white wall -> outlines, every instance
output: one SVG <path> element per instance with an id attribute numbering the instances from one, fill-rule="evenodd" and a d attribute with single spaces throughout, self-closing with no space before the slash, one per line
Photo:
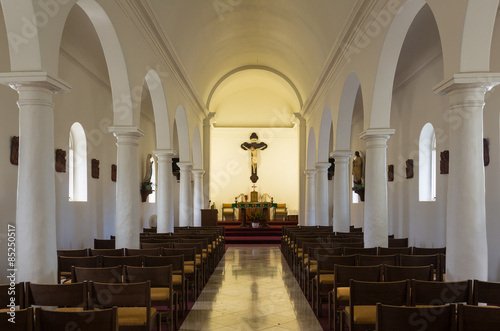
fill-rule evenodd
<path id="1" fill-rule="evenodd" d="M 256 184 L 259 195 L 267 193 L 273 197 L 275 203 L 286 203 L 288 210 L 298 210 L 299 203 L 298 172 L 298 130 L 294 128 L 213 128 L 211 137 L 210 196 L 210 200 L 215 203 L 219 211 L 219 217 L 222 217 L 221 209 L 222 203 L 232 203 L 237 195 L 242 193 L 250 196 L 252 190 L 250 158 L 250 152 L 242 149 L 240 144 L 250 141 L 249 137 L 252 132 L 256 132 L 259 138 L 259 142 L 263 142 L 268 145 L 267 149 L 258 152 L 258 162 L 257 173 L 259 178 Z"/>
<path id="2" fill-rule="evenodd" d="M 352 189 L 353 185 L 352 176 L 352 164 L 354 157 L 354 151 L 360 151 L 365 158 L 366 152 L 365 142 L 358 136 L 364 131 L 363 120 L 364 122 L 363 113 L 362 94 L 358 92 L 353 111 L 351 127 L 351 136 L 350 141 L 351 147 L 350 149 L 353 153 L 350 159 L 350 181 L 349 181 L 351 189 L 351 225 L 354 225 L 356 227 L 364 227 L 364 202 L 359 199 L 357 203 L 353 203 L 352 196 Z M 365 161 L 365 166 L 366 164 L 366 158 Z"/>
<path id="3" fill-rule="evenodd" d="M 57 248 L 62 249 L 74 249 L 88 247 L 93 247 L 93 238 L 108 238 L 115 233 L 115 183 L 111 181 L 111 165 L 116 163 L 116 138 L 106 129 L 112 122 L 111 94 L 109 88 L 87 71 L 83 70 L 79 64 L 65 56 L 61 54 L 59 71 L 61 78 L 72 84 L 73 92 L 55 95 L 54 99 L 55 107 L 54 113 L 55 117 L 54 147 L 64 149 L 68 157 L 69 133 L 71 126 L 74 122 L 80 122 L 85 130 L 87 141 L 87 174 L 88 196 L 87 202 L 80 202 L 68 201 L 68 173 L 56 173 L 56 207 L 57 229 Z M 97 159 L 100 163 L 100 175 L 98 179 L 91 178 L 91 159 Z M 70 164 L 67 158 L 67 166 Z"/>
<path id="4" fill-rule="evenodd" d="M 442 57 L 438 57 L 416 75 L 413 79 L 394 91 L 391 113 L 391 127 L 397 131 L 388 141 L 387 158 L 387 164 L 394 164 L 394 181 L 388 183 L 389 224 L 389 232 L 400 238 L 409 237 L 409 245 L 423 247 L 442 247 L 446 245 L 446 224 L 447 184 L 448 176 L 439 174 L 440 152 L 448 149 L 448 124 L 443 115 L 448 105 L 448 97 L 434 94 L 432 87 L 441 81 L 443 69 Z M 419 147 L 418 143 L 422 127 L 429 122 L 433 125 L 436 133 L 437 165 L 437 196 L 436 201 L 419 201 L 418 187 L 419 179 Z M 414 159 L 414 178 L 406 179 L 406 159 Z"/>
<path id="5" fill-rule="evenodd" d="M 144 136 L 140 138 L 138 155 L 139 153 L 139 176 L 142 183 L 146 170 L 146 161 L 148 154 L 154 155 L 153 151 L 156 147 L 155 130 L 154 118 L 151 118 L 152 110 L 147 113 L 151 115 L 149 116 L 141 112 L 140 128 L 145 132 Z M 150 228 L 149 223 L 149 219 L 151 215 L 156 214 L 156 203 L 150 203 L 148 198 L 145 202 L 140 201 L 141 209 L 140 232 L 144 228 Z M 156 173 L 158 169 L 155 156 Z M 158 188 L 153 187 L 153 191 Z M 151 101 L 146 103 L 150 105 Z M 140 188 L 138 185 L 138 191 Z"/>

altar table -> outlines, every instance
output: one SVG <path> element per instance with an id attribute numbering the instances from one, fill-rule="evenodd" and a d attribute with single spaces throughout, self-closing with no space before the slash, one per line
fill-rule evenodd
<path id="1" fill-rule="evenodd" d="M 246 209 L 251 209 L 262 208 L 264 213 L 266 216 L 266 220 L 262 227 L 266 227 L 270 226 L 266 223 L 270 220 L 269 208 L 277 207 L 277 203 L 267 202 L 237 202 L 232 204 L 232 208 L 236 208 L 240 209 L 239 218 L 241 223 L 240 227 L 248 227 L 246 220 Z"/>

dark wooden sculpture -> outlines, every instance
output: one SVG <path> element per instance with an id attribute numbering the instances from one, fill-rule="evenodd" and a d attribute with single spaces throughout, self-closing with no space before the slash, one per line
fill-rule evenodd
<path id="1" fill-rule="evenodd" d="M 450 151 L 446 150 L 440 153 L 440 174 L 449 174 L 449 152 Z"/>
<path id="2" fill-rule="evenodd" d="M 18 165 L 18 161 L 19 143 L 19 136 L 12 136 L 11 139 L 11 146 L 10 163 L 14 165 Z"/>
<path id="3" fill-rule="evenodd" d="M 99 160 L 95 159 L 92 159 L 91 162 L 91 167 L 92 165 L 91 172 L 92 178 L 94 178 L 98 179 L 99 177 Z"/>
<path id="4" fill-rule="evenodd" d="M 56 149 L 55 162 L 55 171 L 65 173 L 66 171 L 66 151 L 65 151 L 61 149 Z"/>

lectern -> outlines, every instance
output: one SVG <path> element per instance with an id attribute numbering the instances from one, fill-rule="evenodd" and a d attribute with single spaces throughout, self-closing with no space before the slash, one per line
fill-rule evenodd
<path id="1" fill-rule="evenodd" d="M 218 210 L 216 209 L 201 209 L 201 225 L 204 226 L 217 226 Z"/>

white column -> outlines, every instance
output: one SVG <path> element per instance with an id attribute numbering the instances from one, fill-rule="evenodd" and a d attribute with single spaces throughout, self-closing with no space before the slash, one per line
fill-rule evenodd
<path id="1" fill-rule="evenodd" d="M 193 226 L 193 201 L 191 185 L 191 173 L 193 164 L 189 162 L 177 162 L 180 169 L 180 181 L 179 204 L 179 226 L 182 227 L 189 226 Z"/>
<path id="2" fill-rule="evenodd" d="M 305 214 L 304 221 L 301 221 L 301 225 L 312 226 L 316 224 L 315 213 L 315 207 L 316 201 L 315 203 L 316 187 L 316 171 L 314 168 L 309 170 L 305 170 L 304 172 L 306 176 L 305 183 Z"/>
<path id="3" fill-rule="evenodd" d="M 140 182 L 138 168 L 138 152 L 139 138 L 145 134 L 138 127 L 121 126 L 114 126 L 107 129 L 113 133 L 117 140 L 117 171 L 116 194 L 115 232 L 116 238 L 116 248 L 140 248 L 139 233 L 141 232 L 140 215 Z"/>
<path id="4" fill-rule="evenodd" d="M 316 189 L 317 189 L 316 194 L 316 225 L 326 226 L 329 225 L 328 204 L 328 182 L 327 171 L 330 166 L 330 162 L 320 162 L 315 164 L 317 174 L 316 175 L 316 180 L 317 184 Z"/>
<path id="5" fill-rule="evenodd" d="M 305 160 L 307 159 L 306 150 L 306 144 L 307 140 L 306 131 L 306 121 L 303 116 L 299 113 L 294 113 L 294 117 L 293 121 L 298 131 L 299 155 L 299 174 L 304 173 L 306 166 Z M 306 217 L 306 194 L 305 196 L 306 188 L 306 176 L 299 176 L 299 223 L 303 224 Z"/>
<path id="6" fill-rule="evenodd" d="M 201 209 L 203 209 L 203 175 L 205 171 L 200 169 L 192 170 L 194 184 L 193 191 L 193 225 L 199 227 L 201 226 Z"/>
<path id="7" fill-rule="evenodd" d="M 172 159 L 176 154 L 174 150 L 155 150 L 154 152 L 158 159 L 158 175 L 156 192 L 157 196 L 156 202 L 157 206 L 157 233 L 170 233 L 174 232 L 174 221 L 173 188 Z"/>
<path id="8" fill-rule="evenodd" d="M 8 268 L 16 269 L 16 282 L 23 281 L 30 281 L 40 283 L 57 283 L 56 224 L 55 172 L 54 165 L 55 152 L 54 143 L 54 105 L 51 98 L 54 93 L 70 91 L 70 87 L 62 81 L 43 72 L 32 72 L 20 73 L 13 72 L 0 75 L 0 82 L 9 85 L 19 93 L 19 154 L 16 217 L 16 223 L 9 223 L 9 228 L 15 226 L 16 249 L 15 266 L 9 264 Z M 3 231 L 8 232 L 7 226 Z"/>
<path id="9" fill-rule="evenodd" d="M 350 216 L 350 200 L 351 192 L 349 173 L 349 160 L 352 154 L 352 151 L 336 151 L 332 153 L 335 160 L 334 189 L 334 199 L 333 232 L 349 232 L 351 223 Z"/>
<path id="10" fill-rule="evenodd" d="M 210 198 L 210 173 L 211 155 L 210 151 L 211 147 L 211 132 L 213 125 L 216 121 L 215 116 L 215 112 L 209 112 L 203 122 L 203 168 L 206 174 L 203 178 L 203 208 L 206 209 L 210 208 L 209 204 Z"/>
<path id="11" fill-rule="evenodd" d="M 439 85 L 435 90 L 441 93 L 446 93 L 450 96 L 449 109 L 449 117 L 455 120 L 449 124 L 449 152 L 450 150 L 447 201 L 446 240 L 447 253 L 446 258 L 446 279 L 452 281 L 464 279 L 471 279 L 488 280 L 488 261 L 485 207 L 485 178 L 483 160 L 483 110 L 485 93 L 500 82 L 500 74 L 476 73 L 455 74 L 453 78 Z"/>
<path id="12" fill-rule="evenodd" d="M 384 247 L 388 247 L 388 213 L 387 190 L 387 164 L 386 157 L 387 141 L 396 130 L 391 129 L 368 129 L 360 135 L 361 139 L 365 140 L 366 144 L 365 177 L 365 193 L 364 216 L 364 237 L 365 247 L 375 247 L 379 246 Z"/>

